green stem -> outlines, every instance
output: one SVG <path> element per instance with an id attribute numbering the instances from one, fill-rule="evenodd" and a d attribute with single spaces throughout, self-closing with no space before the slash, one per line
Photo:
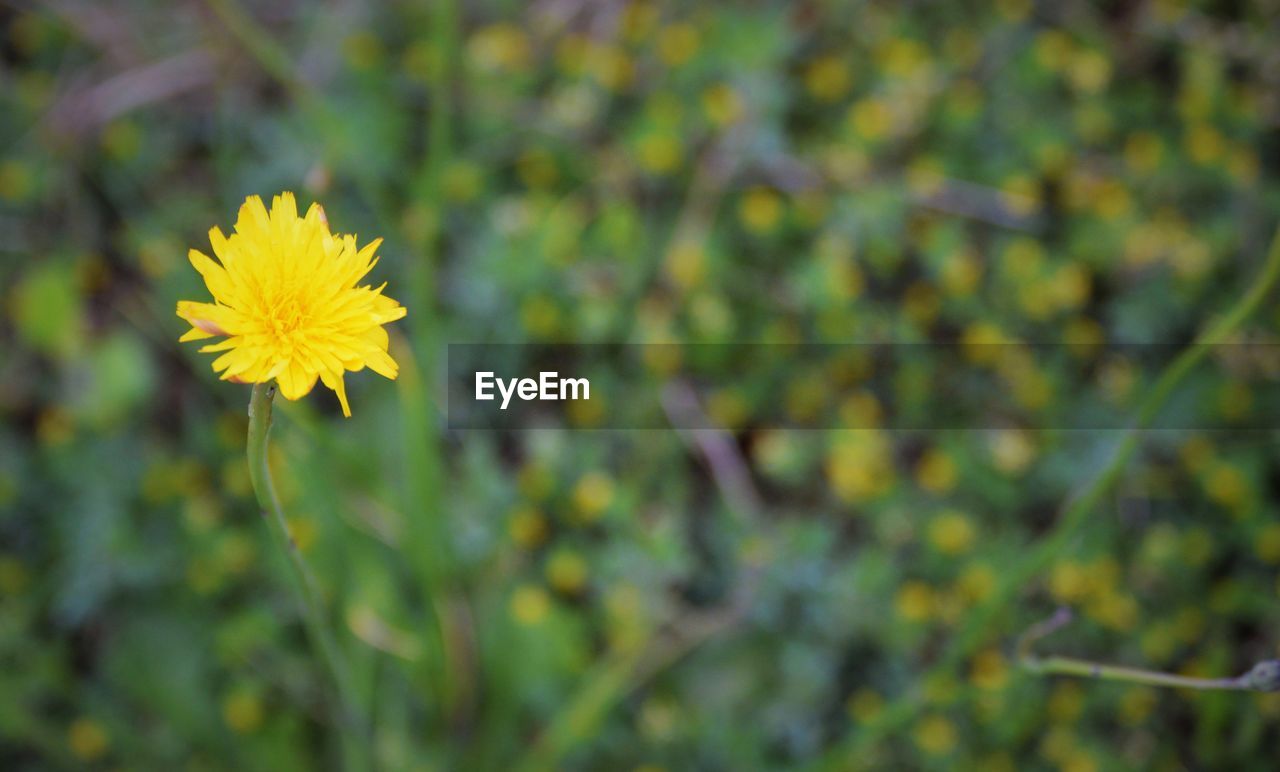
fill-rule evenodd
<path id="1" fill-rule="evenodd" d="M 1238 678 L 1204 678 L 1178 675 L 1157 671 L 1103 664 L 1081 659 L 1054 656 L 1023 663 L 1026 667 L 1034 673 L 1067 675 L 1100 680 L 1108 680 L 1162 687 L 1171 687 L 1201 690 L 1252 690 Z"/>
<path id="2" fill-rule="evenodd" d="M 1117 445 L 1107 464 L 1079 494 L 1068 502 L 1052 532 L 1025 552 L 1026 557 L 1002 572 L 1000 581 L 987 601 L 973 610 L 965 624 L 932 668 L 920 680 L 921 684 L 950 675 L 988 639 L 997 616 L 1008 609 L 1016 595 L 1052 562 L 1077 534 L 1100 501 L 1118 481 L 1126 464 L 1135 453 L 1142 437 L 1179 383 L 1208 355 L 1213 347 L 1222 343 L 1255 312 L 1280 277 L 1280 229 L 1277 229 L 1260 275 L 1220 320 L 1212 325 L 1162 373 L 1140 406 L 1134 423 Z M 886 736 L 908 724 L 925 706 L 920 690 L 911 690 L 885 708 L 876 719 L 865 725 L 817 762 L 820 768 L 841 768 L 849 759 L 864 757 Z"/>
<path id="3" fill-rule="evenodd" d="M 1261 661 L 1245 674 L 1235 677 L 1205 678 L 1179 675 L 1158 671 L 1111 665 L 1083 659 L 1057 656 L 1042 658 L 1034 654 L 1033 649 L 1036 642 L 1060 629 L 1070 622 L 1073 615 L 1065 606 L 1048 619 L 1034 625 L 1021 636 L 1016 647 L 1020 664 L 1029 671 L 1044 675 L 1062 675 L 1139 684 L 1151 686 L 1207 690 L 1273 691 L 1280 686 L 1276 661 Z"/>
<path id="4" fill-rule="evenodd" d="M 305 624 L 313 645 L 319 650 L 332 679 L 340 709 L 345 769 L 368 769 L 370 760 L 367 743 L 367 726 L 361 715 L 352 678 L 329 627 L 320 594 L 315 581 L 290 531 L 273 482 L 268 462 L 268 436 L 272 421 L 272 401 L 275 391 L 274 384 L 254 384 L 249 407 L 247 454 L 251 483 L 264 520 L 277 544 L 285 554 L 301 604 Z"/>

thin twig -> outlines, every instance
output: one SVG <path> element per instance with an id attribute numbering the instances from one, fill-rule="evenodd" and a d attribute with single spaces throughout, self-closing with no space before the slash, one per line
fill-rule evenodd
<path id="1" fill-rule="evenodd" d="M 1197 690 L 1271 691 L 1277 687 L 1275 676 L 1267 677 L 1275 668 L 1275 662 L 1262 662 L 1241 676 L 1214 678 L 1196 677 L 1102 663 L 1089 660 L 1059 656 L 1039 657 L 1033 651 L 1034 644 L 1069 623 L 1073 616 L 1066 607 L 1059 609 L 1053 616 L 1029 628 L 1019 639 L 1017 651 L 1020 664 L 1031 672 L 1047 675 L 1064 675 L 1161 687 L 1183 688 Z"/>

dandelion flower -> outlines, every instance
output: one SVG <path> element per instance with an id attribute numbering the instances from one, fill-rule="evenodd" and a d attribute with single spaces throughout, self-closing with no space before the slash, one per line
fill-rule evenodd
<path id="1" fill-rule="evenodd" d="M 269 213 L 259 197 L 250 195 L 240 209 L 233 233 L 227 238 L 216 226 L 208 233 L 217 262 L 194 248 L 188 254 L 193 265 L 202 276 L 215 302 L 178 301 L 177 315 L 193 325 L 180 341 L 200 340 L 224 335 L 223 340 L 203 346 L 201 352 L 223 352 L 211 365 L 223 380 L 262 384 L 275 379 L 284 398 L 295 400 L 309 393 L 318 379 L 337 394 L 345 416 L 351 416 L 344 385 L 344 373 L 368 368 L 390 379 L 395 379 L 399 368 L 388 352 L 388 335 L 383 325 L 406 316 L 406 309 L 382 293 L 383 288 L 357 284 L 376 265 L 380 238 L 359 249 L 354 235 L 331 233 L 322 208 L 314 203 L 303 218 L 298 216 L 294 195 L 286 192 L 274 198 Z"/>

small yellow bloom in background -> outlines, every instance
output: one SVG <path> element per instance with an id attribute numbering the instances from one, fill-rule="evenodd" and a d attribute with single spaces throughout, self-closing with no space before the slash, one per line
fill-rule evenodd
<path id="1" fill-rule="evenodd" d="M 531 46 L 525 31 L 516 25 L 499 23 L 485 27 L 476 32 L 467 43 L 467 52 L 470 62 L 478 69 L 492 73 L 515 72 L 528 66 L 531 56 Z"/>
<path id="2" fill-rule="evenodd" d="M 573 501 L 576 513 L 580 522 L 586 523 L 595 522 L 610 506 L 614 497 L 615 487 L 612 479 L 603 473 L 597 472 L 590 472 L 582 477 L 578 482 L 573 491 Z"/>
<path id="3" fill-rule="evenodd" d="M 508 523 L 508 532 L 513 541 L 520 546 L 527 549 L 535 548 L 546 539 L 548 532 L 548 524 L 544 515 L 534 507 L 528 506 L 521 506 L 511 513 Z"/>
<path id="4" fill-rule="evenodd" d="M 957 591 L 961 599 L 968 603 L 981 602 L 990 596 L 996 585 L 996 571 L 987 563 L 975 562 L 966 567 L 957 580 Z"/>
<path id="5" fill-rule="evenodd" d="M 538 624 L 546 617 L 550 610 L 550 598 L 544 589 L 535 585 L 526 584 L 517 588 L 512 595 L 510 603 L 511 612 L 516 621 L 525 626 L 533 626 Z"/>
<path id="6" fill-rule="evenodd" d="M 974 657 L 971 663 L 970 679 L 974 685 L 981 689 L 988 690 L 996 690 L 1002 688 L 1008 681 L 1008 663 L 998 649 L 991 648 L 981 652 Z"/>
<path id="7" fill-rule="evenodd" d="M 222 708 L 223 718 L 227 725 L 236 732 L 244 734 L 252 733 L 262 726 L 265 715 L 263 703 L 259 697 L 254 691 L 244 688 L 237 688 L 223 698 Z"/>
<path id="8" fill-rule="evenodd" d="M 949 555 L 956 555 L 967 551 L 973 546 L 977 535 L 976 530 L 967 516 L 958 510 L 946 510 L 933 518 L 928 527 L 929 541 L 938 552 Z"/>
<path id="9" fill-rule="evenodd" d="M 869 722 L 881 713 L 884 706 L 884 699 L 878 692 L 866 687 L 859 689 L 850 696 L 846 702 L 846 708 L 851 718 L 855 721 L 861 723 Z"/>
<path id="10" fill-rule="evenodd" d="M 813 60 L 806 68 L 804 74 L 805 87 L 812 96 L 819 101 L 828 102 L 836 101 L 846 94 L 851 84 L 850 70 L 837 56 L 826 55 Z"/>
<path id="11" fill-rule="evenodd" d="M 1074 682 L 1062 682 L 1056 686 L 1050 696 L 1048 703 L 1048 712 L 1053 721 L 1064 724 L 1073 723 L 1079 719 L 1083 711 L 1086 697 L 1082 688 Z"/>
<path id="12" fill-rule="evenodd" d="M 913 580 L 904 583 L 896 595 L 895 602 L 897 614 L 905 620 L 913 622 L 920 622 L 929 618 L 935 609 L 935 594 L 930 586 L 922 582 Z"/>
<path id="13" fill-rule="evenodd" d="M 884 138 L 893 127 L 894 117 L 893 113 L 886 101 L 872 97 L 867 97 L 853 104 L 850 108 L 848 114 L 848 121 L 855 134 L 860 138 L 869 141 L 874 141 Z"/>
<path id="14" fill-rule="evenodd" d="M 672 246 L 664 258 L 664 271 L 674 284 L 682 289 L 692 289 L 700 283 L 706 273 L 707 253 L 701 240 L 683 239 Z"/>
<path id="15" fill-rule="evenodd" d="M 660 59 L 668 66 L 677 67 L 689 61 L 698 51 L 700 40 L 700 35 L 697 28 L 687 23 L 676 23 L 660 30 L 658 34 L 657 48 Z"/>
<path id="16" fill-rule="evenodd" d="M 94 761 L 103 757 L 106 753 L 110 744 L 108 735 L 102 725 L 93 719 L 85 718 L 78 718 L 70 726 L 68 732 L 68 743 L 73 754 L 79 759 L 85 761 Z"/>
<path id="17" fill-rule="evenodd" d="M 998 470 L 1007 475 L 1015 475 L 1024 471 L 1034 460 L 1037 452 L 1034 444 L 1027 432 L 1015 429 L 997 430 L 989 439 L 989 450 L 993 464 Z"/>
<path id="18" fill-rule="evenodd" d="M 1126 725 L 1133 726 L 1139 725 L 1146 720 L 1158 705 L 1159 697 L 1156 691 L 1149 687 L 1138 686 L 1131 688 L 1124 693 L 1120 699 L 1120 718 Z"/>
<path id="19" fill-rule="evenodd" d="M 936 449 L 930 449 L 921 457 L 916 467 L 916 479 L 921 487 L 933 493 L 946 493 L 954 487 L 958 478 L 958 471 L 955 463 L 947 453 Z"/>
<path id="20" fill-rule="evenodd" d="M 915 743 L 920 750 L 929 755 L 940 755 L 948 753 L 953 750 L 959 740 L 954 724 L 944 717 L 935 715 L 926 718 L 917 723 L 913 731 L 913 736 Z"/>
<path id="21" fill-rule="evenodd" d="M 545 570 L 548 582 L 556 591 L 569 595 L 575 595 L 581 593 L 586 586 L 589 575 L 589 568 L 586 562 L 579 553 L 569 550 L 558 550 L 548 559 Z"/>
<path id="22" fill-rule="evenodd" d="M 1255 551 L 1261 560 L 1270 564 L 1280 563 L 1280 524 L 1270 524 L 1259 531 L 1254 540 Z"/>
<path id="23" fill-rule="evenodd" d="M 1251 487 L 1249 481 L 1239 469 L 1226 462 L 1217 462 L 1210 467 L 1204 481 L 1205 492 L 1212 501 L 1237 514 L 1246 508 Z"/>
<path id="24" fill-rule="evenodd" d="M 250 195 L 241 207 L 233 234 L 227 238 L 216 226 L 208 232 L 217 262 L 193 248 L 188 256 L 215 299 L 213 303 L 178 301 L 177 314 L 193 326 L 180 340 L 186 342 L 225 335 L 224 340 L 201 347 L 201 352 L 225 352 L 212 363 L 222 379 L 261 384 L 275 379 L 284 397 L 294 401 L 310 392 L 318 379 L 337 394 L 345 417 L 350 415 L 343 378 L 345 371 L 359 371 L 365 367 L 394 380 L 399 368 L 388 352 L 389 338 L 383 325 L 406 316 L 406 309 L 382 293 L 383 286 L 356 285 L 376 264 L 380 238 L 359 249 L 354 235 L 332 234 L 320 205 L 314 203 L 303 218 L 298 216 L 294 195 L 286 192 L 274 198 L 269 213 L 259 197 Z"/>
<path id="25" fill-rule="evenodd" d="M 750 231 L 757 234 L 763 234 L 773 230 L 782 218 L 783 212 L 783 203 L 778 194 L 768 188 L 757 186 L 747 191 L 740 203 L 739 214 L 742 224 Z"/>
<path id="26" fill-rule="evenodd" d="M 732 124 L 739 120 L 745 112 L 745 106 L 742 98 L 733 87 L 725 83 L 717 83 L 709 87 L 702 93 L 701 102 L 703 111 L 708 120 L 716 126 L 721 127 Z"/>

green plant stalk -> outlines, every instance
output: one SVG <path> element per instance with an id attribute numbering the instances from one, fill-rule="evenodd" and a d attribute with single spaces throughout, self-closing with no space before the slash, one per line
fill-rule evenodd
<path id="1" fill-rule="evenodd" d="M 1162 687 L 1170 687 L 1200 690 L 1253 690 L 1250 686 L 1237 677 L 1219 678 L 1205 678 L 1179 675 L 1149 670 L 1104 664 L 1076 658 L 1053 656 L 1025 662 L 1024 666 L 1033 672 L 1048 675 L 1065 675 L 1100 680 L 1107 680 Z"/>
<path id="2" fill-rule="evenodd" d="M 1280 660 L 1262 660 L 1241 676 L 1213 678 L 1194 677 L 1144 669 L 1111 665 L 1083 659 L 1059 656 L 1039 657 L 1032 650 L 1036 642 L 1067 625 L 1074 615 L 1064 606 L 1048 619 L 1034 625 L 1021 636 L 1016 647 L 1017 657 L 1022 667 L 1034 673 L 1045 675 L 1063 675 L 1164 687 L 1182 688 L 1207 691 L 1223 691 L 1227 690 L 1268 692 L 1280 689 Z"/>
<path id="3" fill-rule="evenodd" d="M 1008 609 L 1014 596 L 1048 565 L 1077 534 L 1099 502 L 1113 487 L 1137 449 L 1144 430 L 1148 428 L 1178 384 L 1208 355 L 1214 346 L 1222 343 L 1257 310 L 1280 276 L 1280 229 L 1276 230 L 1260 275 L 1221 319 L 1206 330 L 1164 370 L 1140 406 L 1134 423 L 1117 445 L 1107 464 L 1082 491 L 1067 504 L 1052 532 L 1026 552 L 1027 557 L 1002 573 L 1000 582 L 988 600 L 976 608 L 935 665 L 920 680 L 924 682 L 952 673 L 985 642 L 998 615 Z M 865 757 L 877 743 L 912 720 L 925 704 L 919 690 L 912 690 L 886 707 L 876 719 L 865 725 L 845 742 L 828 752 L 816 765 L 821 768 L 841 768 L 851 758 Z"/>
<path id="4" fill-rule="evenodd" d="M 286 556 L 294 586 L 300 601 L 305 625 L 312 643 L 317 648 L 332 679 L 340 711 L 340 720 L 345 768 L 357 770 L 368 769 L 370 761 L 366 724 L 362 718 L 352 678 L 327 622 L 324 607 L 314 579 L 290 531 L 275 489 L 268 462 L 268 436 L 272 421 L 272 402 L 275 391 L 274 384 L 260 383 L 253 386 L 249 409 L 247 454 L 251 483 L 262 515 L 277 545 Z"/>

